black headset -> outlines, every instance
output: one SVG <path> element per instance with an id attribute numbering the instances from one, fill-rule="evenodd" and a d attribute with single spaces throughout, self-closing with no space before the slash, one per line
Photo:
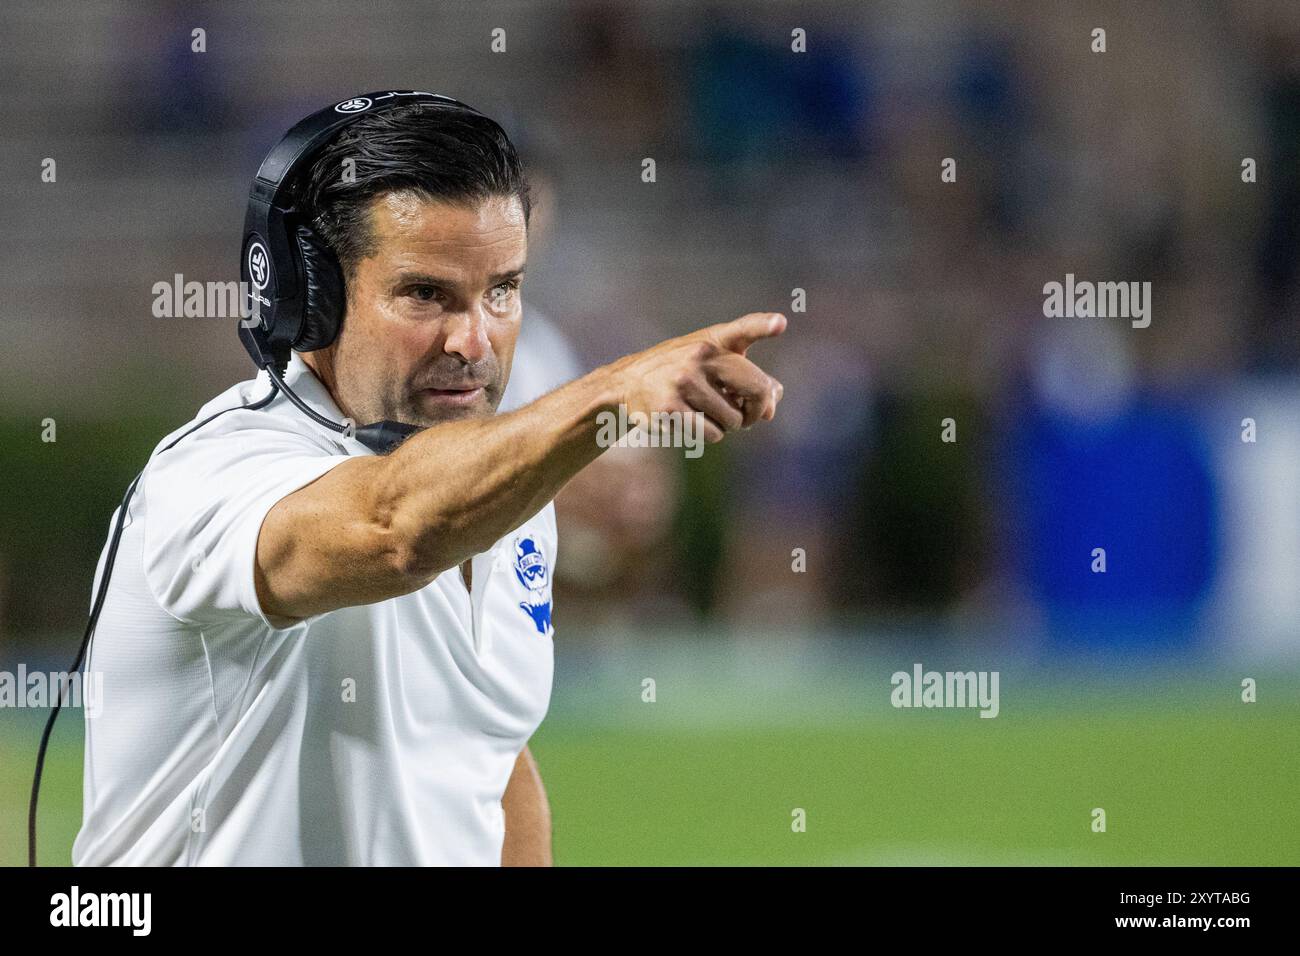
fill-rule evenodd
<path id="1" fill-rule="evenodd" d="M 158 453 L 163 454 L 189 435 L 228 411 L 262 409 L 280 392 L 313 421 L 345 435 L 353 434 L 362 444 L 381 454 L 392 450 L 420 427 L 388 420 L 358 427 L 322 417 L 287 386 L 282 378 L 292 350 L 311 351 L 329 346 L 339 334 L 346 302 L 342 272 L 336 256 L 312 229 L 308 215 L 293 205 L 292 187 L 320 150 L 340 131 L 361 116 L 414 103 L 441 103 L 483 115 L 462 102 L 440 94 L 415 91 L 379 91 L 347 99 L 308 116 L 292 127 L 263 160 L 251 187 L 241 252 L 241 277 L 250 296 L 251 317 L 240 322 L 239 337 L 257 365 L 268 372 L 272 390 L 258 401 L 220 410 L 184 432 Z M 75 673 L 82 665 L 104 603 L 130 503 L 144 470 L 130 484 L 118 509 L 101 579 L 79 650 L 68 674 Z M 28 818 L 29 866 L 36 866 L 36 825 L 39 790 L 48 743 L 64 698 L 65 680 L 44 729 L 38 752 Z"/>

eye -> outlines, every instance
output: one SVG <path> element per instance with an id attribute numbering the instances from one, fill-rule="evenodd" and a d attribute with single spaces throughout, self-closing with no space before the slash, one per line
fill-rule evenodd
<path id="1" fill-rule="evenodd" d="M 409 294 L 418 300 L 424 302 L 430 302 L 434 301 L 438 298 L 439 292 L 438 287 L 428 284 L 417 284 L 409 288 Z"/>
<path id="2" fill-rule="evenodd" d="M 491 289 L 491 297 L 498 302 L 509 298 L 519 287 L 519 279 L 512 279 L 501 283 Z"/>

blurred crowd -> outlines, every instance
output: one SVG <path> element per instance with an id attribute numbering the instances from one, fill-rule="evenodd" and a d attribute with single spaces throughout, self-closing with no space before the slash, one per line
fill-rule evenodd
<path id="1" fill-rule="evenodd" d="M 5 178 L 3 197 L 14 208 L 2 305 L 14 347 L 0 361 L 7 414 L 26 423 L 57 411 L 72 456 L 80 419 L 177 423 L 247 368 L 228 322 L 153 319 L 148 288 L 178 272 L 201 279 L 233 278 L 246 183 L 261 155 L 297 116 L 357 91 L 388 86 L 446 91 L 498 117 L 524 154 L 538 193 L 513 402 L 665 337 L 762 309 L 787 313 L 790 331 L 753 355 L 786 386 L 778 421 L 708 449 L 697 461 L 665 450 L 615 449 L 561 494 L 557 624 L 612 641 L 633 625 L 725 624 L 738 630 L 800 628 L 828 621 L 924 621 L 1039 635 L 1056 646 L 1190 646 L 1243 630 L 1281 644 L 1300 635 L 1300 214 L 1300 7 L 1291 2 L 1034 4 L 970 3 L 702 3 L 415 4 L 391 1 L 358 8 L 348 3 L 290 6 L 167 3 L 66 10 L 67 30 L 1 13 L 19 103 L 10 102 L 11 158 L 61 157 L 57 187 Z M 0 612 L 6 631 L 71 625 L 82 611 L 109 512 L 146 441 L 95 446 L 118 462 L 78 467 L 93 505 L 82 524 L 10 517 L 0 548 Z M 1153 323 L 1043 317 L 1043 285 L 1066 277 L 1153 283 Z M 9 483 L 45 484 L 39 452 L 25 452 Z M 204 27 L 207 53 L 192 53 L 193 28 Z M 505 29 L 506 53 L 490 52 L 495 28 Z M 1243 159 L 1256 160 L 1257 181 L 1243 182 Z M 1095 27 L 1105 28 L 1106 52 L 1093 52 Z M 80 507 L 51 492 L 56 514 Z M 643 159 L 655 159 L 655 181 L 642 181 Z M 946 158 L 955 159 L 955 182 L 940 179 Z M 33 429 L 6 426 L 9 445 Z"/>

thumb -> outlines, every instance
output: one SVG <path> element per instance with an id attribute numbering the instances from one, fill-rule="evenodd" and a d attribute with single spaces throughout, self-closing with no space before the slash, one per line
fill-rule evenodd
<path id="1" fill-rule="evenodd" d="M 732 321 L 710 327 L 707 331 L 710 337 L 719 345 L 741 355 L 752 345 L 761 339 L 778 336 L 785 331 L 787 324 L 786 316 L 778 313 L 750 313 Z"/>

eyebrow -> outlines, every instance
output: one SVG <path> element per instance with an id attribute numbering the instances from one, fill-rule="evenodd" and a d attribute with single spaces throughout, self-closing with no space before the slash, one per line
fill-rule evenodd
<path id="1" fill-rule="evenodd" d="M 445 288 L 455 288 L 459 284 L 453 280 L 418 271 L 402 271 L 393 279 L 393 286 L 398 287 L 413 284 L 425 284 Z M 523 277 L 527 266 L 522 267 L 495 274 L 489 277 L 489 286 L 495 286 L 505 281 Z"/>

